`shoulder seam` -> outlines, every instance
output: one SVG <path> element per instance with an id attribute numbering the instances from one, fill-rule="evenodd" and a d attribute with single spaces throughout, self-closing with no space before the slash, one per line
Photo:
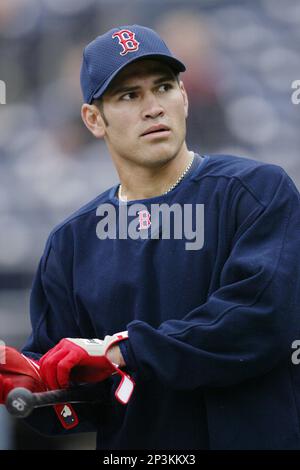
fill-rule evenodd
<path id="1" fill-rule="evenodd" d="M 83 216 L 96 209 L 98 205 L 95 208 L 94 206 L 79 213 L 80 214 L 75 214 L 70 216 L 64 221 L 59 224 L 58 225 L 57 227 L 52 230 L 49 238 L 52 240 L 53 236 L 59 231 L 67 225 L 77 219 Z M 95 201 L 98 199 L 96 198 L 94 201 Z M 98 203 L 101 204 L 101 202 Z M 100 195 L 99 198 L 100 200 Z"/>
<path id="2" fill-rule="evenodd" d="M 238 181 L 241 186 L 249 193 L 250 193 L 253 198 L 263 207 L 267 207 L 263 202 L 258 199 L 258 198 L 254 193 L 240 178 L 236 176 L 224 175 L 204 175 L 199 178 L 197 178 L 197 182 L 198 181 L 205 178 L 225 178 L 229 180 L 234 180 Z"/>

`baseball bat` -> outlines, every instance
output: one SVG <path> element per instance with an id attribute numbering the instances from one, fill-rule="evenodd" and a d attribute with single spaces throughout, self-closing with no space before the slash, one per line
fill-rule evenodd
<path id="1" fill-rule="evenodd" d="M 83 385 L 72 388 L 47 391 L 34 393 L 27 389 L 22 387 L 17 387 L 10 391 L 6 400 L 6 407 L 9 413 L 15 417 L 22 418 L 29 416 L 34 409 L 42 407 L 64 403 L 85 403 L 87 402 L 94 403 L 103 401 L 104 397 L 103 392 L 96 387 L 88 387 Z"/>

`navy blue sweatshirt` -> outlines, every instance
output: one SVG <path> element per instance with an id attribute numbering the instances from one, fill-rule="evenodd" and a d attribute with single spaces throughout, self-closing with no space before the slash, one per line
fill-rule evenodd
<path id="1" fill-rule="evenodd" d="M 120 344 L 128 369 L 137 383 L 129 404 L 125 406 L 115 401 L 114 392 L 118 382 L 117 378 L 109 379 L 103 384 L 107 391 L 105 403 L 98 406 L 81 405 L 77 407 L 81 422 L 76 431 L 97 430 L 97 447 L 107 449 L 271 449 L 300 448 L 299 418 L 300 404 L 300 371 L 291 361 L 292 342 L 300 337 L 300 199 L 296 186 L 281 167 L 239 157 L 219 155 L 196 157 L 189 172 L 176 188 L 164 195 L 139 201 L 129 201 L 126 208 L 140 202 L 149 213 L 160 204 L 177 205 L 187 217 L 189 209 L 199 238 L 197 249 L 187 249 L 188 238 L 171 236 L 175 229 L 175 217 L 171 222 L 170 237 L 164 236 L 165 226 L 159 219 L 155 236 L 150 235 L 150 228 L 139 228 L 140 238 L 120 238 L 120 202 L 116 196 L 118 185 L 111 188 L 86 205 L 54 229 L 49 237 L 34 280 L 30 305 L 33 332 L 23 350 L 27 355 L 36 356 L 43 354 L 64 337 L 100 338 L 127 329 L 130 338 Z M 35 411 L 28 423 L 49 434 L 61 432 L 52 409 Z M 110 208 L 109 235 L 105 240 L 101 234 Z M 127 222 L 137 221 L 137 213 L 129 215 Z"/>

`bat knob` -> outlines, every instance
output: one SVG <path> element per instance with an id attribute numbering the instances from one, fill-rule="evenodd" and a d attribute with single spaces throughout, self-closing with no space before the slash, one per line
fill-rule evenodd
<path id="1" fill-rule="evenodd" d="M 25 388 L 17 387 L 10 391 L 7 397 L 6 404 L 7 409 L 10 414 L 16 417 L 24 418 L 30 415 L 33 409 L 33 404 L 34 398 L 32 392 Z"/>

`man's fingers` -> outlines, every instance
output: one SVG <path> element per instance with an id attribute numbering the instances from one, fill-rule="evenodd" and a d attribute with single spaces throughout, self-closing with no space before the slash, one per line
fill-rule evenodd
<path id="1" fill-rule="evenodd" d="M 55 353 L 61 350 L 62 348 L 61 344 L 59 342 L 55 347 L 51 349 L 46 353 L 42 356 L 39 362 L 41 366 L 42 366 L 44 362 L 48 361 L 49 357 L 53 355 Z"/>
<path id="2" fill-rule="evenodd" d="M 57 368 L 59 363 L 68 353 L 68 351 L 58 348 L 60 349 L 53 351 L 52 349 L 50 354 L 47 353 L 48 356 L 44 355 L 40 362 L 40 374 L 43 382 L 51 389 L 56 389 L 60 388 L 57 379 Z"/>
<path id="3" fill-rule="evenodd" d="M 76 352 L 70 351 L 57 365 L 57 376 L 56 374 L 57 380 L 58 388 L 65 388 L 69 385 L 72 368 L 78 365 L 78 352 Z"/>

